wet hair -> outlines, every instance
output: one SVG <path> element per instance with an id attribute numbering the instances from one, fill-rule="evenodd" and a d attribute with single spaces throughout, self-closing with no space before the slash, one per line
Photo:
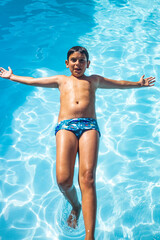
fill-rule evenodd
<path id="1" fill-rule="evenodd" d="M 73 47 L 68 51 L 67 56 L 67 60 L 69 60 L 69 56 L 75 52 L 78 52 L 85 55 L 87 59 L 87 63 L 89 59 L 89 55 L 87 49 L 83 47 L 79 46 L 75 46 Z"/>

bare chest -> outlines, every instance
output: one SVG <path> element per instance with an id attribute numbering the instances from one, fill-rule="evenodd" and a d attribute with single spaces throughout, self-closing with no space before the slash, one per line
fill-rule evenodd
<path id="1" fill-rule="evenodd" d="M 78 80 L 76 81 L 65 81 L 62 85 L 60 89 L 61 95 L 66 95 L 66 97 L 68 96 L 72 97 L 70 96 L 77 97 L 89 97 L 90 95 L 94 95 L 95 90 L 94 87 L 93 83 L 90 81 L 82 80 Z"/>

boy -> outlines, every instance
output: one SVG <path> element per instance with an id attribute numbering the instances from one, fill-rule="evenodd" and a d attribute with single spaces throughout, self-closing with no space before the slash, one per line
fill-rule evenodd
<path id="1" fill-rule="evenodd" d="M 59 88 L 60 94 L 60 110 L 58 118 L 58 123 L 55 129 L 56 139 L 56 175 L 58 185 L 61 191 L 72 206 L 72 210 L 67 222 L 69 226 L 75 228 L 81 211 L 81 205 L 78 199 L 75 187 L 73 185 L 73 179 L 76 154 L 78 153 L 79 157 L 79 184 L 82 195 L 82 208 L 86 233 L 85 240 L 94 240 L 94 236 L 96 215 L 96 197 L 95 180 L 98 150 L 100 133 L 96 119 L 95 106 L 95 92 L 97 88 L 115 88 L 120 89 L 154 86 L 155 78 L 151 77 L 147 78 L 143 75 L 138 82 L 124 81 L 111 80 L 98 75 L 87 76 L 84 74 L 86 69 L 90 64 L 88 52 L 85 48 L 78 46 L 71 48 L 67 53 L 66 67 L 70 69 L 71 76 L 58 75 L 56 76 L 41 78 L 24 77 L 14 75 L 10 67 L 8 71 L 0 67 L 0 77 L 9 79 L 13 81 L 34 86 L 57 88 Z"/>

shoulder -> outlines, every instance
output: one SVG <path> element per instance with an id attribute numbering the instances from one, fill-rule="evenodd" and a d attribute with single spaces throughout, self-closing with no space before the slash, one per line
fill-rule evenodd
<path id="1" fill-rule="evenodd" d="M 100 76 L 95 74 L 88 76 L 89 80 L 93 83 L 94 83 L 95 87 L 97 88 L 99 84 L 100 78 Z"/>
<path id="2" fill-rule="evenodd" d="M 64 82 L 64 80 L 68 78 L 66 75 L 56 75 L 58 76 L 53 76 L 53 78 L 56 78 L 59 85 L 60 84 L 63 82 Z"/>
<path id="3" fill-rule="evenodd" d="M 87 77 L 89 78 L 89 79 L 95 82 L 98 82 L 100 80 L 101 76 L 94 74 Z"/>

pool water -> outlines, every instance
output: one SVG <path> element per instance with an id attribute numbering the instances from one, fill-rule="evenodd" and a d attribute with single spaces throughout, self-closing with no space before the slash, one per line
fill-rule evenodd
<path id="1" fill-rule="evenodd" d="M 160 63 L 160 38 L 159 34 L 160 24 L 160 2 L 148 0 L 98 0 L 84 1 L 44 0 L 37 1 L 33 0 L 5 0 L 0 2 L 1 11 L 0 20 L 0 66 L 6 67 L 12 67 L 14 74 L 38 77 L 49 76 L 57 74 L 69 74 L 64 63 L 68 49 L 75 45 L 81 45 L 86 47 L 90 54 L 91 65 L 86 74 L 96 73 L 109 78 L 136 81 L 144 74 L 148 77 L 155 76 L 157 81 L 154 87 L 148 88 L 121 90 L 97 90 L 96 99 L 97 118 L 102 134 L 101 138 L 96 179 L 98 204 L 95 240 L 160 240 L 160 109 L 159 91 Z M 74 230 L 67 227 L 66 220 L 71 208 L 62 196 L 57 186 L 55 175 L 56 152 L 54 130 L 59 110 L 59 93 L 57 89 L 37 88 L 16 83 L 0 78 L 0 110 L 1 117 L 0 128 L 0 240 L 47 240 L 80 240 L 84 239 L 85 234 L 83 218 L 81 213 L 78 229 Z M 80 199 L 81 197 L 77 179 L 78 173 L 78 160 L 76 161 L 74 182 Z"/>

